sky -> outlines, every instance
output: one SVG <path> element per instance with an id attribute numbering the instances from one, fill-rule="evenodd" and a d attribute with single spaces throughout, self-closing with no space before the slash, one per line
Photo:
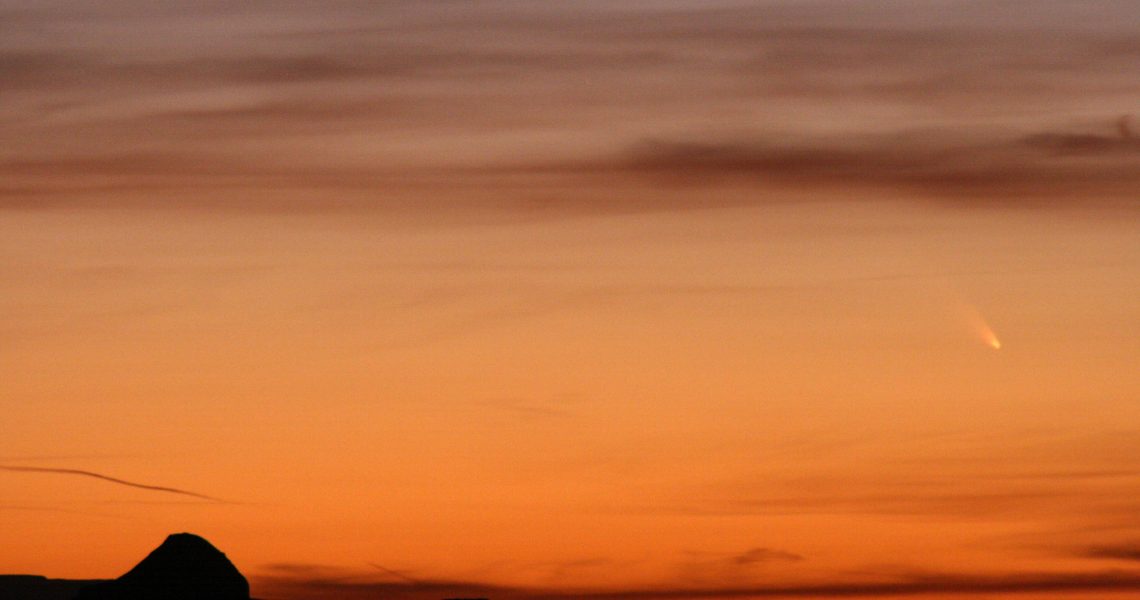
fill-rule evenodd
<path id="1" fill-rule="evenodd" d="M 1140 586 L 1140 115 L 1140 4 L 1131 1 L 761 0 L 262 2 L 0 0 L 0 572 L 97 579 L 121 575 L 172 532 L 197 532 L 227 553 L 262 599 L 499 597 L 601 600 L 800 597 L 1030 599 L 1132 597 Z"/>

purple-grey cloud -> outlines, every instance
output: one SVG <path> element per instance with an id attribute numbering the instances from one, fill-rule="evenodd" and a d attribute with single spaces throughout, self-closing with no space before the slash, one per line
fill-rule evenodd
<path id="1" fill-rule="evenodd" d="M 28 2 L 0 13 L 0 80 L 13 99 L 0 108 L 0 135 L 9 142 L 0 154 L 0 208 L 135 203 L 139 206 L 300 210 L 304 201 L 208 199 L 218 189 L 381 189 L 446 181 L 461 189 L 501 184 L 502 165 L 516 159 L 547 165 L 575 156 L 587 174 L 639 173 L 689 182 L 744 177 L 775 183 L 910 186 L 924 190 L 998 192 L 1053 192 L 1131 190 L 1136 185 L 1135 136 L 1125 119 L 1112 135 L 1043 125 L 1044 115 L 1063 115 L 1060 122 L 1087 118 L 1090 105 L 1111 114 L 1134 108 L 1140 40 L 1128 24 L 1140 15 L 1134 3 L 1110 2 L 1091 12 L 1049 3 L 1049 10 L 1011 10 L 1007 3 L 939 2 L 883 9 L 843 2 L 660 6 L 649 3 L 619 9 L 599 3 L 523 6 L 497 1 L 464 5 L 395 1 L 377 9 L 364 2 L 342 1 L 331 11 L 293 3 L 279 6 L 209 3 L 191 8 L 124 0 L 104 6 Z M 955 131 L 986 126 L 1031 132 L 1025 139 L 1002 140 L 989 135 L 958 143 L 915 133 L 913 140 L 883 132 L 917 124 Z M 661 123 L 685 123 L 690 115 L 718 131 L 753 129 L 760 133 L 740 139 L 662 130 Z M 532 203 L 550 172 L 529 178 L 523 167 L 507 173 Z M 882 136 L 862 141 L 814 135 L 845 136 L 852 125 L 866 130 L 868 108 Z M 474 161 L 471 172 L 457 173 L 446 160 L 461 154 Z M 421 147 L 416 168 L 388 162 Z M 628 140 L 654 138 L 622 156 L 619 132 Z M 157 193 L 172 190 L 202 191 L 197 200 Z M 144 199 L 85 193 L 149 192 Z M 1038 28 L 1008 21 L 1009 14 L 1023 15 Z M 312 210 L 331 210 L 341 202 L 320 201 Z M 526 139 L 504 151 L 503 136 Z M 652 197 L 643 208 L 658 208 L 668 201 Z M 619 210 L 624 207 L 593 203 L 591 210 Z M 318 160 L 335 148 L 336 160 Z"/>

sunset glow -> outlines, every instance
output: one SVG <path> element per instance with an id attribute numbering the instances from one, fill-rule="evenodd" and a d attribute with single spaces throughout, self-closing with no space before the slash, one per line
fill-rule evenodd
<path id="1" fill-rule="evenodd" d="M 501 599 L 904 598 L 995 600 L 1095 600 L 1140 596 L 1140 142 L 1131 116 L 1140 111 L 1140 1 L 782 0 L 239 2 L 0 0 L 0 573 L 75 579 L 118 577 L 172 532 L 198 533 L 227 554 L 262 600 L 482 597 Z"/>

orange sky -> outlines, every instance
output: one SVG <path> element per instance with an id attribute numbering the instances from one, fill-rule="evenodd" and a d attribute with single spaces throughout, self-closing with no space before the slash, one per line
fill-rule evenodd
<path id="1" fill-rule="evenodd" d="M 83 8 L 64 2 L 14 2 L 0 8 L 0 573 L 82 578 L 119 576 L 173 531 L 195 531 L 225 551 L 264 599 L 469 596 L 618 598 L 815 596 L 1096 597 L 1140 592 L 1140 303 L 1140 142 L 1129 117 L 1140 95 L 1136 4 L 917 2 L 755 2 L 489 3 L 209 3 L 194 7 L 124 0 Z"/>

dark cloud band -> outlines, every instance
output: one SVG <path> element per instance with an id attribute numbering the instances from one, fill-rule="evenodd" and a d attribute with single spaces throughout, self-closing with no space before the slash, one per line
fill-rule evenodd
<path id="1" fill-rule="evenodd" d="M 350 599 L 391 595 L 419 599 L 445 594 L 460 595 L 488 595 L 515 600 L 566 600 L 573 598 L 588 600 L 701 600 L 723 598 L 858 598 L 928 596 L 947 594 L 988 597 L 994 594 L 1107 592 L 1140 592 L 1140 571 L 1098 571 L 1078 573 L 1015 573 L 999 575 L 941 575 L 915 574 L 880 583 L 842 582 L 782 586 L 664 587 L 633 589 L 559 591 L 498 586 L 483 583 L 454 581 L 380 582 L 373 583 L 322 577 L 317 578 L 279 576 L 254 578 L 255 586 L 282 597 L 332 597 Z"/>

